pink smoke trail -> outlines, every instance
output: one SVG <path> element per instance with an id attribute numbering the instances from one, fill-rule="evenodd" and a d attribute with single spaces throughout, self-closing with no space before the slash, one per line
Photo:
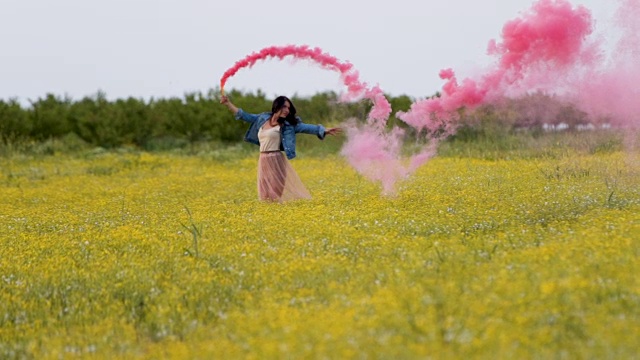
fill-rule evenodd
<path id="1" fill-rule="evenodd" d="M 335 57 L 324 52 L 318 47 L 314 48 L 304 45 L 289 45 L 287 46 L 273 46 L 264 48 L 257 52 L 253 53 L 238 61 L 224 73 L 220 80 L 220 85 L 221 91 L 224 95 L 224 87 L 228 79 L 233 76 L 241 69 L 246 68 L 250 68 L 259 61 L 265 60 L 271 58 L 277 58 L 281 60 L 286 57 L 293 57 L 297 59 L 310 60 L 324 68 L 330 70 L 340 73 L 342 80 L 348 91 L 344 98 L 346 100 L 353 101 L 362 98 L 367 98 L 373 102 L 373 107 L 368 115 L 368 119 L 373 123 L 381 122 L 385 123 L 391 112 L 391 107 L 379 86 L 369 88 L 367 84 L 360 81 L 358 72 L 354 69 L 353 65 L 347 62 L 342 62 Z"/>

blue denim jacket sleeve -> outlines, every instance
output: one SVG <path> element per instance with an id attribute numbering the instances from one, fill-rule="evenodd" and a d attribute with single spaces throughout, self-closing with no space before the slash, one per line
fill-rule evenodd
<path id="1" fill-rule="evenodd" d="M 325 130 L 324 126 L 320 125 L 315 125 L 307 124 L 303 123 L 299 117 L 297 117 L 298 121 L 297 125 L 295 125 L 295 133 L 303 133 L 307 134 L 316 135 L 319 139 L 323 140 L 325 136 Z"/>
<path id="2" fill-rule="evenodd" d="M 261 115 L 257 114 L 253 114 L 245 112 L 243 109 L 239 108 L 235 115 L 235 119 L 238 120 L 242 120 L 250 123 L 254 123 L 259 117 Z"/>

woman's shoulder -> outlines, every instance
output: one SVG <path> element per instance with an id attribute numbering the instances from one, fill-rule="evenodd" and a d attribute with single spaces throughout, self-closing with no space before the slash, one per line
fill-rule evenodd
<path id="1" fill-rule="evenodd" d="M 253 114 L 254 115 L 261 118 L 270 117 L 271 115 L 271 113 L 269 112 L 262 112 Z"/>
<path id="2" fill-rule="evenodd" d="M 271 117 L 271 113 L 269 112 L 263 112 L 259 113 L 253 114 L 255 117 L 259 122 L 267 119 Z"/>

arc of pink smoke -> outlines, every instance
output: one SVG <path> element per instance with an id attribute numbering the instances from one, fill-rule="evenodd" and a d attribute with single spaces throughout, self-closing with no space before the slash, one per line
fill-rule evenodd
<path id="1" fill-rule="evenodd" d="M 370 89 L 366 83 L 360 81 L 359 74 L 354 68 L 352 64 L 347 62 L 342 62 L 335 57 L 329 54 L 324 52 L 318 47 L 312 48 L 306 45 L 288 45 L 286 46 L 273 46 L 264 48 L 257 52 L 253 53 L 238 61 L 224 73 L 220 80 L 220 86 L 222 92 L 228 79 L 236 74 L 240 69 L 253 66 L 259 61 L 265 60 L 271 58 L 277 58 L 281 60 L 286 57 L 291 56 L 297 59 L 302 59 L 314 61 L 317 64 L 326 69 L 339 72 L 342 80 L 348 91 L 344 98 L 348 100 L 355 100 L 363 97 L 372 101 L 373 107 L 368 116 L 371 123 L 385 124 L 391 112 L 391 107 L 379 86 L 375 86 Z"/>

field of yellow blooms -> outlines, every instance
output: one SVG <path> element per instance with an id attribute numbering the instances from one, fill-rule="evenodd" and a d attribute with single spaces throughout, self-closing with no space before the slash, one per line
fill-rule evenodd
<path id="1" fill-rule="evenodd" d="M 96 151 L 81 155 L 9 156 L 0 159 L 0 359 L 121 358 L 231 359 L 380 358 L 635 358 L 640 350 L 640 171 L 637 155 L 616 153 L 489 161 L 470 157 L 437 157 L 400 185 L 396 196 L 381 196 L 380 187 L 360 177 L 338 155 L 300 156 L 292 162 L 314 199 L 284 204 L 261 203 L 256 199 L 256 156 L 224 157 Z"/>

